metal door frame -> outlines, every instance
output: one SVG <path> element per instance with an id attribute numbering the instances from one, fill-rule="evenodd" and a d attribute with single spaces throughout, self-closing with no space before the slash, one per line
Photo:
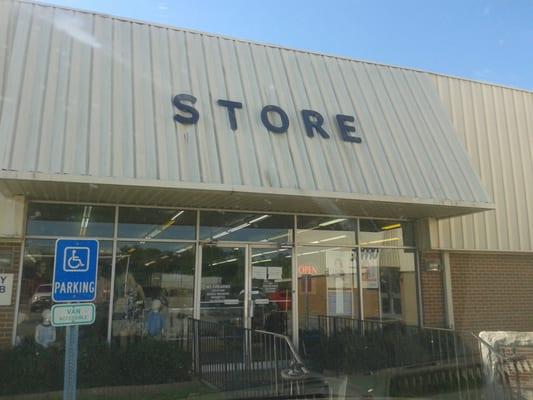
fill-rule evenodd
<path id="1" fill-rule="evenodd" d="M 248 329 L 252 328 L 250 308 L 252 304 L 252 268 L 251 249 L 255 248 L 278 249 L 279 245 L 261 242 L 257 243 L 253 242 L 229 242 L 215 243 L 214 242 L 199 242 L 197 246 L 197 252 L 195 270 L 194 305 L 193 315 L 195 319 L 200 319 L 201 299 L 201 289 L 203 254 L 203 248 L 209 246 L 225 248 L 244 248 L 245 252 L 244 273 L 244 293 L 243 316 L 243 327 Z"/>

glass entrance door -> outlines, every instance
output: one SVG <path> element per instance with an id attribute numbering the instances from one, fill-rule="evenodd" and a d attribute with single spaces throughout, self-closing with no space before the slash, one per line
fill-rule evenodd
<path id="1" fill-rule="evenodd" d="M 245 294 L 247 288 L 245 271 L 247 250 L 246 246 L 217 246 L 203 245 L 202 250 L 200 308 L 200 318 L 207 321 L 226 323 L 241 327 L 248 327 L 249 323 L 245 318 L 245 314 L 247 302 Z"/>
<path id="2" fill-rule="evenodd" d="M 292 248 L 277 248 L 251 247 L 249 252 L 250 256 L 249 262 L 251 283 L 250 310 L 250 322 L 253 329 L 258 329 L 288 335 L 292 333 Z"/>
<path id="3" fill-rule="evenodd" d="M 200 319 L 223 323 L 229 323 L 236 326 L 264 330 L 289 335 L 292 331 L 292 248 L 283 248 L 245 244 L 241 245 L 202 245 L 200 312 Z"/>

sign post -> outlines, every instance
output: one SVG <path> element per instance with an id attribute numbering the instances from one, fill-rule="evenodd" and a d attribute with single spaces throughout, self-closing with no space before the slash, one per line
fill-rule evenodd
<path id="1" fill-rule="evenodd" d="M 97 240 L 77 239 L 58 239 L 56 243 L 55 252 L 52 299 L 56 303 L 74 303 L 72 304 L 55 304 L 51 311 L 52 326 L 66 326 L 64 377 L 63 400 L 76 400 L 77 374 L 78 340 L 79 325 L 89 325 L 95 322 L 95 306 L 91 302 L 95 300 L 96 296 L 99 244 Z"/>

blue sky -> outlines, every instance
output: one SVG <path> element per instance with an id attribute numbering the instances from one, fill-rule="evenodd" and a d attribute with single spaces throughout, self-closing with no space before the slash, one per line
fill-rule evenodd
<path id="1" fill-rule="evenodd" d="M 221 34 L 238 38 L 359 59 L 420 69 L 533 90 L 533 0 L 482 1 L 476 0 L 321 0 L 274 0 L 264 1 L 242 0 L 43 0 L 45 2 L 197 30 Z"/>

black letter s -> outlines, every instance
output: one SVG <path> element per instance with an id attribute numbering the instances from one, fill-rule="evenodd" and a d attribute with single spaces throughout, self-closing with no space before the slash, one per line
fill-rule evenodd
<path id="1" fill-rule="evenodd" d="M 178 94 L 173 98 L 172 102 L 175 107 L 179 110 L 186 113 L 190 113 L 190 116 L 185 116 L 178 114 L 174 114 L 174 120 L 183 124 L 196 124 L 199 119 L 199 112 L 192 106 L 182 102 L 189 102 L 193 104 L 197 101 L 196 97 L 188 94 Z"/>

